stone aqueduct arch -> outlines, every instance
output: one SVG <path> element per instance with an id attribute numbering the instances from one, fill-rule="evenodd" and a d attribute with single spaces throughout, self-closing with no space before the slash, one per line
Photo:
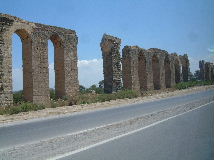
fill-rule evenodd
<path id="1" fill-rule="evenodd" d="M 54 45 L 54 56 L 55 81 L 56 95 L 60 98 L 65 96 L 69 98 L 73 98 L 77 94 L 79 87 L 78 82 L 77 59 L 77 47 L 78 39 L 76 35 L 75 31 L 58 27 L 29 22 L 19 18 L 12 16 L 4 14 L 0 14 L 0 106 L 12 105 L 13 101 L 12 86 L 12 57 L 11 53 L 12 47 L 12 35 L 15 33 L 20 37 L 22 42 L 22 46 L 23 70 L 23 82 L 24 98 L 28 101 L 39 104 L 49 105 L 50 101 L 49 89 L 48 54 L 48 40 L 52 41 Z"/>
<path id="2" fill-rule="evenodd" d="M 188 80 L 189 62 L 188 57 L 186 54 L 183 56 L 179 56 L 176 54 L 170 54 L 166 51 L 155 48 L 153 48 L 146 50 L 141 48 L 137 46 L 125 46 L 122 51 L 122 68 L 123 84 L 124 88 L 130 89 L 138 91 L 158 89 L 169 88 L 173 86 L 177 83 L 181 82 L 181 79 Z M 182 63 L 182 59 L 184 62 L 186 63 Z"/>

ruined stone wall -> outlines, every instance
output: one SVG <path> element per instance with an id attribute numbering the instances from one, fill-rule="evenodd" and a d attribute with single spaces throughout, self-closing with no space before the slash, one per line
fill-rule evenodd
<path id="1" fill-rule="evenodd" d="M 122 85 L 121 80 L 122 75 L 121 74 L 121 62 L 120 51 L 121 39 L 105 34 L 104 34 L 102 38 L 102 40 L 100 44 L 102 52 L 103 62 L 104 83 L 104 92 L 106 93 L 110 93 L 115 92 L 121 89 Z"/>
<path id="2" fill-rule="evenodd" d="M 13 103 L 12 90 L 12 57 L 11 53 L 12 47 L 12 36 L 15 32 L 22 40 L 23 56 L 23 82 L 24 98 L 28 101 L 39 104 L 49 105 L 50 100 L 49 89 L 48 55 L 48 40 L 52 41 L 54 45 L 54 57 L 55 81 L 56 95 L 60 98 L 64 97 L 73 98 L 78 92 L 79 85 L 78 84 L 77 57 L 77 46 L 78 40 L 75 31 L 58 27 L 29 22 L 16 17 L 4 14 L 0 14 L 0 106 L 10 105 Z"/>
<path id="3" fill-rule="evenodd" d="M 122 73 L 123 87 L 127 89 L 136 90 L 134 91 L 141 92 L 146 90 L 161 89 L 173 87 L 177 83 L 184 81 L 188 81 L 189 65 L 189 60 L 187 54 L 182 55 L 182 56 L 175 53 L 169 54 L 167 51 L 156 48 L 151 48 L 147 50 L 136 46 L 125 46 L 122 50 Z M 115 48 L 113 44 L 118 44 L 114 42 L 115 37 L 110 36 L 105 34 L 101 44 L 101 48 L 103 53 L 104 75 L 104 82 L 109 91 L 106 93 L 111 93 L 111 85 L 113 77 L 112 75 L 113 68 L 117 68 L 115 64 L 112 63 L 112 55 L 111 48 Z M 116 71 L 120 74 L 120 69 Z"/>

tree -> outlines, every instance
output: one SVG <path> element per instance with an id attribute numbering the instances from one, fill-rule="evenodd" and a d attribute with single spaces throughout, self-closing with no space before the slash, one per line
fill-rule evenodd
<path id="1" fill-rule="evenodd" d="M 98 86 L 99 84 L 99 88 L 104 89 L 104 80 L 100 80 L 102 81 L 99 81 Z"/>
<path id="2" fill-rule="evenodd" d="M 200 70 L 196 70 L 194 74 L 194 78 L 197 80 L 200 80 Z"/>
<path id="3" fill-rule="evenodd" d="M 86 90 L 86 89 L 83 85 L 79 85 L 79 89 L 80 93 L 84 93 Z"/>

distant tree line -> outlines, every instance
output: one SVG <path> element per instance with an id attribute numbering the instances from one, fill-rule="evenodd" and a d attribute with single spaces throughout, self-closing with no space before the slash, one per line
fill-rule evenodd
<path id="1" fill-rule="evenodd" d="M 95 93 L 100 94 L 104 93 L 104 80 L 100 81 L 99 81 L 98 85 L 94 84 L 92 85 L 88 88 L 84 87 L 83 85 L 79 85 L 79 87 L 80 93 L 84 93 L 82 94 L 87 93 Z"/>

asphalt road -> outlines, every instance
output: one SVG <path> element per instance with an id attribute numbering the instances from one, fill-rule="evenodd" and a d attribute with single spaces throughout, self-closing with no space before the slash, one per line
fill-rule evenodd
<path id="1" fill-rule="evenodd" d="M 59 159 L 62 160 L 157 160 L 214 160 L 214 103 L 210 104 L 205 106 L 168 120 L 157 125 L 147 128 L 135 133 L 123 137 L 86 150 L 66 157 Z"/>
<path id="2" fill-rule="evenodd" d="M 68 116 L 64 116 L 52 118 L 36 120 L 31 121 L 27 123 L 16 123 L 12 125 L 4 126 L 0 126 L 0 150 L 12 147 L 17 145 L 21 145 L 34 142 L 40 140 L 51 138 L 58 136 L 91 128 L 124 120 L 139 116 L 156 111 L 183 104 L 193 101 L 203 99 L 214 95 L 214 90 L 207 90 L 209 91 L 204 91 L 196 93 L 183 96 L 174 97 L 157 100 L 153 102 L 148 102 L 140 104 L 129 105 L 125 107 L 118 107 L 106 109 L 95 111 L 85 112 L 78 114 L 73 114 Z"/>

